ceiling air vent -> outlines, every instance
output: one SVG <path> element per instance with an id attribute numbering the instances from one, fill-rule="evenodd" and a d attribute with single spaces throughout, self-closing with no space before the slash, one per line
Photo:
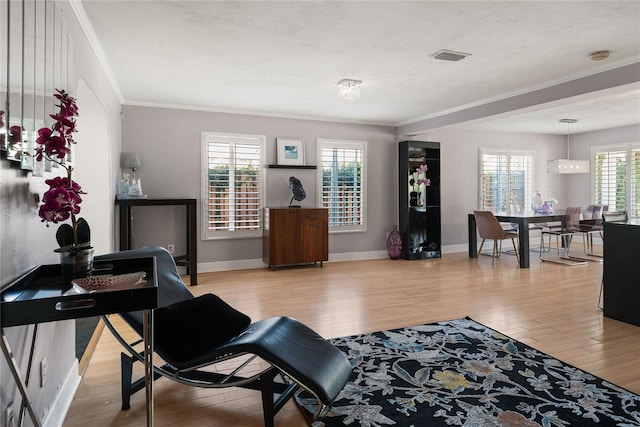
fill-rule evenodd
<path id="1" fill-rule="evenodd" d="M 439 60 L 454 61 L 459 61 L 463 59 L 468 56 L 471 56 L 471 54 L 453 51 L 445 49 L 443 49 L 431 55 L 434 58 Z"/>

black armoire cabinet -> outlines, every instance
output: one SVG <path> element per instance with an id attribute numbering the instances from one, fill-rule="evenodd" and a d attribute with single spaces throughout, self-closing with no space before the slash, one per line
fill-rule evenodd
<path id="1" fill-rule="evenodd" d="M 402 257 L 409 260 L 431 258 L 439 258 L 441 254 L 441 221 L 440 198 L 440 142 L 401 141 L 399 145 L 399 230 L 403 237 L 402 248 Z"/>

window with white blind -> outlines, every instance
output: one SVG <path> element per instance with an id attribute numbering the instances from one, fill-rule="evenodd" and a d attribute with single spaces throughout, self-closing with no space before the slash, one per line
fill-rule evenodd
<path id="1" fill-rule="evenodd" d="M 266 137 L 259 135 L 251 135 L 201 132 L 202 150 L 202 239 L 262 237 L 262 209 L 264 205 L 263 187 L 264 183 L 264 149 Z"/>
<path id="2" fill-rule="evenodd" d="M 594 166 L 592 171 L 594 198 L 595 203 L 607 205 L 609 211 L 619 211 L 626 210 L 629 216 L 634 217 L 640 216 L 640 143 L 631 145 L 610 147 L 596 147 L 592 148 Z"/>
<path id="3" fill-rule="evenodd" d="M 320 164 L 318 170 L 318 205 L 329 210 L 329 232 L 352 231 L 366 231 L 366 208 L 364 200 L 366 196 L 366 141 L 352 141 L 321 139 L 317 139 L 317 156 Z"/>
<path id="4" fill-rule="evenodd" d="M 480 149 L 480 192 L 479 197 L 481 210 L 490 210 L 496 212 L 515 210 L 527 210 L 530 206 L 530 199 L 534 192 L 534 151 L 516 151 L 485 149 Z"/>

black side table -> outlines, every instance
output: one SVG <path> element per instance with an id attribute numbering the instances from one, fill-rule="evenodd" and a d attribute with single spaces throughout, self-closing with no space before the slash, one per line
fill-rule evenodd
<path id="1" fill-rule="evenodd" d="M 197 199 L 116 199 L 115 203 L 119 206 L 119 250 L 126 250 L 131 249 L 132 221 L 131 209 L 135 206 L 185 206 L 186 210 L 186 242 L 187 254 L 174 257 L 176 265 L 187 267 L 187 272 L 190 276 L 190 285 L 197 285 L 197 238 L 196 215 Z"/>
<path id="2" fill-rule="evenodd" d="M 27 390 L 28 375 L 24 380 L 3 329 L 8 327 L 35 324 L 32 340 L 35 344 L 39 323 L 141 310 L 144 314 L 144 347 L 147 426 L 152 426 L 154 409 L 153 394 L 153 311 L 157 306 L 157 281 L 155 257 L 135 258 L 123 260 L 105 258 L 94 262 L 94 275 L 124 274 L 143 271 L 146 275 L 146 283 L 128 288 L 87 293 L 64 295 L 72 286 L 69 280 L 62 277 L 60 265 L 42 265 L 27 272 L 9 284 L 0 294 L 0 346 L 22 398 L 22 404 L 27 410 L 35 427 L 41 427 L 42 423 L 34 409 Z M 29 366 L 33 358 L 33 344 L 29 354 Z"/>

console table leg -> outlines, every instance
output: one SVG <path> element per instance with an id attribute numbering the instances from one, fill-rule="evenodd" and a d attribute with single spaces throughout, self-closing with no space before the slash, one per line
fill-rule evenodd
<path id="1" fill-rule="evenodd" d="M 154 372 L 153 363 L 154 341 L 153 329 L 154 325 L 153 310 L 148 309 L 143 312 L 144 319 L 143 324 L 144 356 L 145 382 L 146 405 L 147 427 L 153 427 L 154 419 L 154 399 L 153 392 Z"/>
<path id="2" fill-rule="evenodd" d="M 19 390 L 23 400 L 23 405 L 25 405 L 29 413 L 35 427 L 41 427 L 42 425 L 33 408 L 33 405 L 29 398 L 27 388 L 20 375 L 20 370 L 12 352 L 11 352 L 9 344 L 3 329 L 2 328 L 0 344 L 6 360 L 8 364 L 15 382 Z"/>

